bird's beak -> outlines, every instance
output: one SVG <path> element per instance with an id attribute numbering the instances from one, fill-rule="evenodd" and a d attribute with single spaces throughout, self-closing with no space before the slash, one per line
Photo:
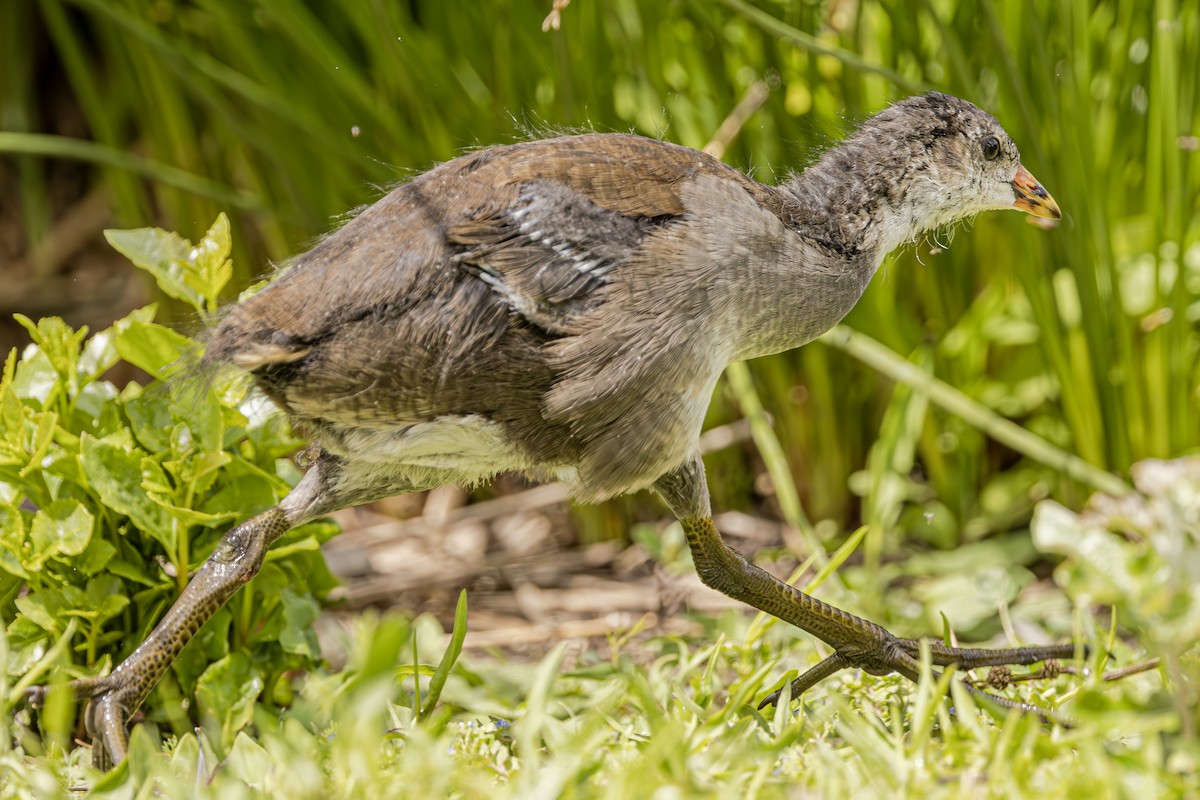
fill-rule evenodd
<path id="1" fill-rule="evenodd" d="M 1034 216 L 1051 219 L 1061 219 L 1061 212 L 1057 204 L 1046 190 L 1023 165 L 1019 165 L 1016 175 L 1012 182 L 1016 198 L 1012 206 Z"/>

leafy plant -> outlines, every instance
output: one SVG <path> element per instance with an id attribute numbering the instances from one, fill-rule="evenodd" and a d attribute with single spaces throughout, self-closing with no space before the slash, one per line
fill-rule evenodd
<path id="1" fill-rule="evenodd" d="M 1107 644 L 1110 648 L 1120 626 L 1137 632 L 1138 642 L 1160 660 L 1169 681 L 1158 695 L 1144 700 L 1146 710 L 1162 709 L 1169 699 L 1175 706 L 1180 731 L 1193 741 L 1200 730 L 1200 661 L 1197 657 L 1197 643 L 1200 639 L 1200 507 L 1200 456 L 1169 461 L 1149 460 L 1134 465 L 1132 473 L 1137 492 L 1115 498 L 1101 493 L 1092 498 L 1082 513 L 1075 513 L 1050 500 L 1039 504 L 1032 523 L 1033 542 L 1041 551 L 1067 557 L 1056 570 L 1056 578 L 1080 608 L 1102 603 L 1113 608 L 1114 625 Z M 1090 696 L 1094 703 L 1107 703 L 1101 693 Z"/>
<path id="2" fill-rule="evenodd" d="M 89 339 L 87 329 L 73 330 L 62 319 L 20 320 L 34 341 L 23 353 L 9 352 L 0 377 L 0 610 L 10 649 L 8 674 L 18 679 L 5 698 L 11 709 L 26 686 L 65 676 L 78 677 L 110 669 L 137 647 L 231 524 L 275 504 L 298 476 L 287 455 L 298 446 L 281 413 L 242 376 L 212 376 L 206 381 L 185 379 L 199 343 L 154 321 L 155 306 L 140 308 Z M 271 551 L 260 574 L 203 628 L 144 707 L 148 718 L 185 732 L 199 719 L 219 732 L 215 740 L 227 747 L 252 717 L 257 702 L 288 698 L 292 672 L 311 669 L 320 659 L 313 627 L 321 599 L 335 584 L 318 548 L 337 528 L 320 521 L 293 530 Z M 231 275 L 229 221 L 222 214 L 197 245 L 158 228 L 107 232 L 110 241 L 140 267 L 153 274 L 163 291 L 206 313 L 216 309 L 218 295 Z M 117 388 L 102 376 L 121 359 L 156 377 L 181 376 L 181 380 Z"/>

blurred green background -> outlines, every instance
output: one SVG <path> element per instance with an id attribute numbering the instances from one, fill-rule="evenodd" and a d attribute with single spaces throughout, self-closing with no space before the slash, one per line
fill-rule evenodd
<path id="1" fill-rule="evenodd" d="M 0 15 L 0 316 L 57 314 L 95 329 L 149 298 L 152 286 L 102 243 L 102 228 L 158 225 L 196 240 L 221 210 L 232 217 L 238 280 L 242 287 L 297 252 L 397 181 L 471 147 L 526 138 L 547 130 L 628 130 L 701 148 L 754 86 L 769 90 L 723 156 L 764 182 L 801 168 L 863 118 L 897 98 L 936 87 L 992 110 L 1022 149 L 1024 162 L 1056 198 L 1066 214 L 1061 227 L 1039 230 L 1018 214 L 989 214 L 960 230 L 931 237 L 889 260 L 847 323 L 995 412 L 1104 470 L 1123 475 L 1135 460 L 1194 452 L 1200 437 L 1197 319 L 1200 315 L 1200 9 L 1175 0 L 959 2 L 955 0 L 692 1 L 576 0 L 561 10 L 561 29 L 542 31 L 552 0 L 364 0 L 335 4 L 290 0 L 5 0 Z M 863 520 L 878 522 L 875 556 L 905 547 L 946 548 L 1026 525 L 1034 501 L 1050 495 L 1077 506 L 1090 490 L 1053 466 L 998 444 L 977 428 L 825 343 L 752 363 L 752 382 L 734 392 L 721 383 L 708 425 L 739 419 L 756 394 L 774 421 L 784 459 L 765 481 L 755 447 L 722 451 L 709 458 L 716 507 L 784 515 L 804 527 L 789 487 L 827 540 Z M 582 540 L 624 536 L 633 522 L 663 513 L 644 495 L 573 513 Z M 20 328 L 0 329 L 2 351 L 19 342 Z"/>

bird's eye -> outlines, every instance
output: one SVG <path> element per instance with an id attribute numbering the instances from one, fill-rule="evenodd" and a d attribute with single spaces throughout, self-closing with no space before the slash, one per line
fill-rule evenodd
<path id="1" fill-rule="evenodd" d="M 982 150 L 984 157 L 988 160 L 994 160 L 1000 155 L 1000 144 L 996 136 L 989 136 L 982 141 Z"/>

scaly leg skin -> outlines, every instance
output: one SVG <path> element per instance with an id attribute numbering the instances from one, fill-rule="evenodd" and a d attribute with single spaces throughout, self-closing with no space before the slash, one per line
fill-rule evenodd
<path id="1" fill-rule="evenodd" d="M 915 682 L 919 680 L 920 641 L 898 638 L 880 626 L 817 600 L 756 567 L 724 542 L 712 521 L 709 497 L 702 462 L 697 458 L 659 479 L 655 486 L 683 527 L 699 577 L 708 586 L 804 630 L 832 646 L 836 653 L 791 682 L 793 698 L 843 668 L 857 667 L 877 676 L 896 672 Z M 968 669 L 984 666 L 1031 664 L 1046 660 L 1074 657 L 1074 645 L 997 649 L 960 648 L 931 643 L 930 648 L 933 665 Z M 964 682 L 969 693 L 1003 707 L 1039 715 L 1043 720 L 1062 722 L 1050 712 L 1038 707 L 985 692 Z M 758 708 L 778 703 L 780 691 L 769 695 Z"/>

